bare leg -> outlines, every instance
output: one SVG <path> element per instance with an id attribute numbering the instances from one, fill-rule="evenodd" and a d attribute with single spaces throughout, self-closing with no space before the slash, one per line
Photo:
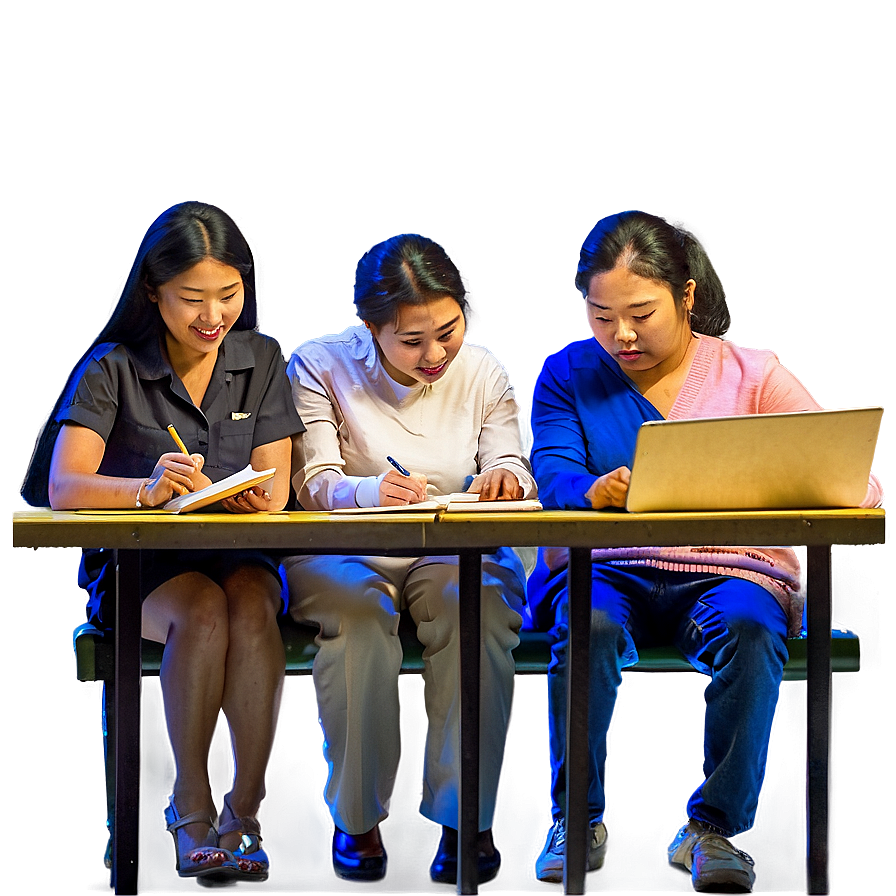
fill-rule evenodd
<path id="1" fill-rule="evenodd" d="M 213 819 L 216 815 L 208 776 L 208 754 L 223 696 L 225 660 L 229 638 L 226 596 L 219 586 L 202 574 L 191 572 L 177 576 L 155 589 L 143 603 L 143 637 L 166 644 L 160 675 L 167 726 L 175 761 L 176 775 L 173 791 L 180 816 L 203 810 Z M 209 827 L 198 823 L 185 826 L 181 832 L 190 847 L 208 845 Z"/>
<path id="2" fill-rule="evenodd" d="M 279 580 L 264 568 L 248 565 L 237 570 L 224 580 L 223 587 L 227 597 L 230 639 L 226 662 L 222 705 L 230 727 L 235 767 L 234 783 L 229 802 L 236 817 L 256 816 L 265 792 L 265 774 L 272 747 L 282 692 L 285 669 L 285 653 L 277 622 L 277 614 L 281 604 Z M 221 836 L 221 847 L 234 850 L 240 843 L 240 831 L 235 831 Z"/>

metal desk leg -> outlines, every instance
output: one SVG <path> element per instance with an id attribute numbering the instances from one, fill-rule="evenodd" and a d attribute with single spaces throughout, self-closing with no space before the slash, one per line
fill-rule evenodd
<path id="1" fill-rule="evenodd" d="M 115 643 L 115 687 L 114 694 L 115 718 L 114 734 L 115 740 L 115 805 L 113 825 L 112 884 L 116 894 L 137 894 L 138 862 L 140 746 L 141 623 L 140 578 L 140 550 L 121 550 L 117 552 L 116 620 Z"/>
<path id="2" fill-rule="evenodd" d="M 828 872 L 829 774 L 832 689 L 830 642 L 832 607 L 831 568 L 831 546 L 809 546 L 807 550 L 807 868 L 807 894 L 825 894 L 829 893 Z"/>
<path id="3" fill-rule="evenodd" d="M 588 715 L 590 680 L 591 555 L 590 549 L 570 549 L 568 570 L 569 618 L 569 639 L 567 661 L 566 821 L 567 825 L 564 870 L 564 891 L 568 894 L 583 894 L 585 890 L 585 875 L 590 832 L 587 795 L 588 791 L 588 756 L 589 744 Z"/>
<path id="4" fill-rule="evenodd" d="M 480 711 L 481 573 L 481 551 L 465 550 L 459 553 L 460 706 L 460 748 L 461 754 L 458 834 L 458 860 L 457 893 L 462 894 L 477 894 L 478 888 L 479 776 Z"/>

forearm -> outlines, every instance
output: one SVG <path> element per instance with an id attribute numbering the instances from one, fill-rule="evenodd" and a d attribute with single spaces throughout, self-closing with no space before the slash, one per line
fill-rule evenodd
<path id="1" fill-rule="evenodd" d="M 67 510 L 88 508 L 105 509 L 137 508 L 138 490 L 142 495 L 141 504 L 149 506 L 144 486 L 146 478 L 129 478 L 109 477 L 94 473 L 70 473 L 51 475 L 48 486 L 51 507 L 55 510 Z"/>

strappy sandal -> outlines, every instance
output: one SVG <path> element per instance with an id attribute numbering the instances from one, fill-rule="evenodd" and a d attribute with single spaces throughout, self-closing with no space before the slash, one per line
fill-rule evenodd
<path id="1" fill-rule="evenodd" d="M 224 805 L 219 817 L 218 836 L 239 831 L 242 835 L 240 846 L 231 852 L 239 871 L 237 880 L 264 881 L 269 877 L 269 858 L 261 845 L 262 839 L 258 819 L 253 816 L 236 817 L 230 804 L 230 793 L 224 797 Z"/>
<path id="2" fill-rule="evenodd" d="M 168 829 L 174 838 L 176 855 L 176 869 L 180 877 L 201 879 L 202 883 L 221 883 L 231 880 L 238 875 L 239 871 L 236 860 L 231 852 L 217 845 L 218 834 L 213 820 L 206 812 L 200 810 L 181 817 L 178 811 L 172 794 L 164 813 Z M 196 823 L 206 824 L 209 828 L 209 838 L 214 839 L 214 843 L 191 848 L 184 852 L 181 848 L 178 832 L 184 826 Z"/>

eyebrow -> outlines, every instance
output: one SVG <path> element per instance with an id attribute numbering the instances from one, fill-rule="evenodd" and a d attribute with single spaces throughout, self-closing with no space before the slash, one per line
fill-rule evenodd
<path id="1" fill-rule="evenodd" d="M 435 332 L 441 332 L 449 329 L 457 324 L 460 319 L 461 315 L 457 315 L 453 320 L 437 328 Z M 424 331 L 405 331 L 401 332 L 396 332 L 395 336 L 411 336 L 422 335 Z"/>
<path id="2" fill-rule="evenodd" d="M 646 307 L 655 303 L 656 299 L 651 299 L 631 304 L 626 306 L 627 309 L 638 309 Z M 588 298 L 585 301 L 592 307 L 602 310 L 609 310 L 609 306 L 602 305 Z"/>
<path id="3" fill-rule="evenodd" d="M 240 285 L 240 280 L 229 285 L 221 287 L 218 291 L 224 292 L 235 288 Z M 180 288 L 185 291 L 201 293 L 207 291 L 200 288 L 185 286 Z"/>

